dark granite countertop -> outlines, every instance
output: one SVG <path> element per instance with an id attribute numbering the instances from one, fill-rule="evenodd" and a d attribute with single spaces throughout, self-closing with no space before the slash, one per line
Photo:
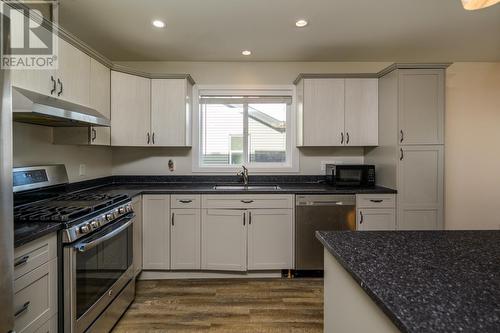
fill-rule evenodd
<path id="1" fill-rule="evenodd" d="M 395 190 L 379 186 L 354 188 L 341 188 L 329 185 L 323 182 L 322 176 L 251 176 L 250 184 L 268 184 L 279 185 L 280 189 L 261 190 L 215 190 L 213 185 L 220 184 L 240 185 L 237 177 L 233 176 L 112 176 L 63 186 L 47 190 L 16 194 L 15 199 L 17 205 L 22 205 L 41 200 L 47 200 L 58 195 L 79 191 L 91 191 L 95 193 L 126 194 L 132 197 L 142 194 L 352 194 L 361 193 L 365 194 L 374 193 L 384 194 L 397 192 Z M 32 223 L 16 222 L 14 230 L 14 246 L 18 247 L 26 243 L 37 239 L 49 233 L 57 231 L 62 227 L 56 223 Z"/>
<path id="2" fill-rule="evenodd" d="M 421 231 L 337 232 L 319 231 L 315 235 L 328 250 L 394 323 L 402 332 L 500 332 L 500 230 L 492 231 Z"/>

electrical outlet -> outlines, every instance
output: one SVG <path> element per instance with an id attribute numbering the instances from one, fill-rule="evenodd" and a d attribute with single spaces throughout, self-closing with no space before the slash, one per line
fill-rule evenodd
<path id="1" fill-rule="evenodd" d="M 320 171 L 325 172 L 326 170 L 326 164 L 335 164 L 340 165 L 338 164 L 343 164 L 343 162 L 341 161 L 321 161 L 320 166 Z"/>
<path id="2" fill-rule="evenodd" d="M 85 176 L 86 174 L 86 164 L 80 164 L 79 167 L 79 176 Z"/>

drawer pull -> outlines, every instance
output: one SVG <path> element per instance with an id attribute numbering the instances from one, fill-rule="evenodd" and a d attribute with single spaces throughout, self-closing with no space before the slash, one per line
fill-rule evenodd
<path id="1" fill-rule="evenodd" d="M 29 259 L 29 255 L 27 255 L 15 261 L 14 266 L 15 268 L 22 265 L 26 264 Z"/>
<path id="2" fill-rule="evenodd" d="M 246 203 L 247 204 L 252 203 L 255 201 L 253 200 L 241 200 L 242 203 Z"/>
<path id="3" fill-rule="evenodd" d="M 363 222 L 364 217 L 362 212 L 360 210 L 360 219 L 359 223 L 362 224 Z"/>
<path id="4" fill-rule="evenodd" d="M 185 204 L 190 203 L 193 201 L 191 200 L 180 200 L 178 201 Z"/>
<path id="5" fill-rule="evenodd" d="M 376 203 L 380 203 L 384 201 L 381 199 L 370 199 L 371 202 Z"/>
<path id="6" fill-rule="evenodd" d="M 27 301 L 27 302 L 23 304 L 23 305 L 20 309 L 15 312 L 14 317 L 16 318 L 18 317 L 27 311 L 30 305 L 30 301 Z"/>

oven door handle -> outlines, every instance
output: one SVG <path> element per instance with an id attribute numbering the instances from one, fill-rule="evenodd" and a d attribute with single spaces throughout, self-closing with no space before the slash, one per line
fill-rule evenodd
<path id="1" fill-rule="evenodd" d="M 97 239 L 89 242 L 85 242 L 79 243 L 74 246 L 79 252 L 85 252 L 95 247 L 101 243 L 107 240 L 112 238 L 126 229 L 134 222 L 134 218 L 130 216 L 130 220 L 119 227 L 117 228 Z"/>

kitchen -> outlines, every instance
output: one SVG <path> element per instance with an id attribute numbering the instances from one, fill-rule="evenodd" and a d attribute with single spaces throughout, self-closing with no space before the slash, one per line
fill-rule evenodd
<path id="1" fill-rule="evenodd" d="M 499 331 L 499 219 L 494 212 L 499 201 L 498 152 L 494 144 L 499 141 L 500 46 L 492 31 L 500 31 L 500 4 L 470 11 L 468 6 L 487 1 L 405 2 L 404 7 L 393 0 L 378 2 L 318 1 L 234 2 L 230 5 L 222 1 L 77 1 L 1 4 L 18 10 L 42 41 L 52 41 L 58 67 L 2 69 L 4 91 L 1 117 L 2 289 L 1 332 L 175 332 L 179 331 L 248 332 L 389 332 Z M 393 28 L 391 33 L 379 24 L 381 20 Z M 11 38 L 20 32 L 11 24 Z M 350 23 L 360 14 L 356 28 Z"/>

